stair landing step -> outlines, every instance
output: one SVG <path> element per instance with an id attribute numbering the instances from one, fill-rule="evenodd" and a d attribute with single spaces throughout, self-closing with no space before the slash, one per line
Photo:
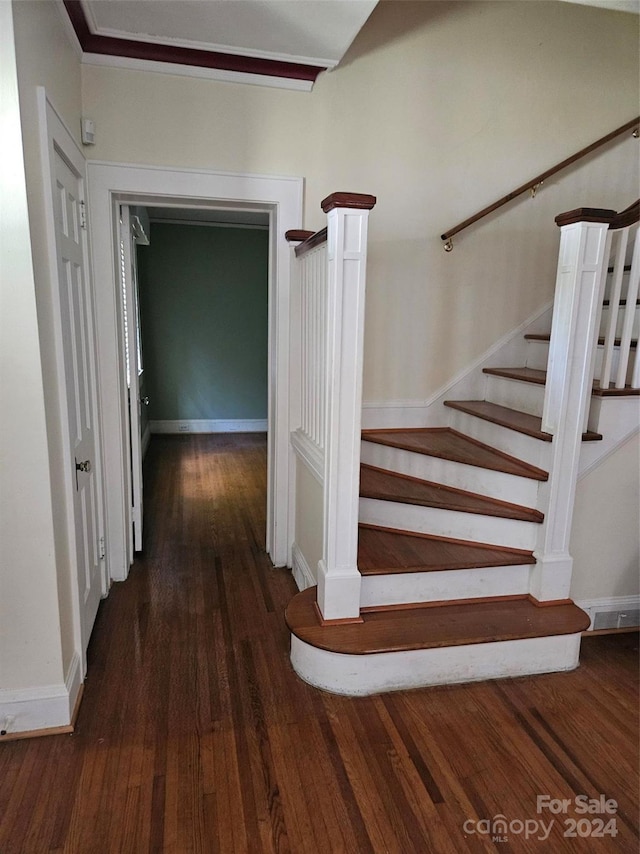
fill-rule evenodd
<path id="1" fill-rule="evenodd" d="M 571 602 L 538 606 L 527 597 L 480 600 L 384 610 L 374 610 L 361 613 L 362 623 L 321 625 L 316 607 L 316 587 L 311 587 L 293 597 L 285 612 L 285 618 L 290 631 L 302 641 L 317 648 L 336 653 L 358 655 L 436 648 L 581 633 L 589 627 L 590 621 L 588 615 Z"/>
<path id="2" fill-rule="evenodd" d="M 425 534 L 419 534 L 364 524 L 359 525 L 358 555 L 358 568 L 363 576 L 386 575 L 397 573 L 425 572 L 480 568 L 499 566 L 519 566 L 537 563 L 531 551 L 503 547 Z"/>
<path id="3" fill-rule="evenodd" d="M 374 443 L 448 460 L 537 480 L 544 481 L 548 480 L 548 473 L 538 468 L 465 435 L 449 427 L 440 428 L 421 428 L 368 430 L 362 431 L 362 440 Z"/>
<path id="4" fill-rule="evenodd" d="M 540 523 L 544 517 L 540 511 L 443 485 L 363 464 L 361 468 L 360 481 L 360 493 L 361 497 L 484 515 L 500 517 Z"/>
<path id="5" fill-rule="evenodd" d="M 552 435 L 541 430 L 542 418 L 533 415 L 496 404 L 489 401 L 473 400 L 461 401 L 452 400 L 444 402 L 445 406 L 461 411 L 499 425 L 550 443 L 554 439 Z M 582 437 L 582 441 L 597 441 L 602 439 L 602 435 L 588 430 Z"/>
<path id="6" fill-rule="evenodd" d="M 483 372 L 487 374 L 542 385 L 546 383 L 547 371 L 525 367 L 518 367 L 516 368 L 484 368 Z M 631 396 L 640 394 L 640 389 L 635 389 L 629 386 L 621 388 L 616 388 L 614 383 L 611 383 L 607 389 L 601 389 L 598 380 L 594 380 L 593 385 L 592 394 L 599 396 Z"/>

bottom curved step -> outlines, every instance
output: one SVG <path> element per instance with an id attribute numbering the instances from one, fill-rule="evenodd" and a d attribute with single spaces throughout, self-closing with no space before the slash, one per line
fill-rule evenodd
<path id="1" fill-rule="evenodd" d="M 572 602 L 540 605 L 528 597 L 502 598 L 362 612 L 363 623 L 339 625 L 321 625 L 315 606 L 316 588 L 309 588 L 293 597 L 286 611 L 286 620 L 291 632 L 291 661 L 298 675 L 312 685 L 336 693 L 356 696 L 409 688 L 571 670 L 578 665 L 581 632 L 589 627 L 589 617 Z"/>

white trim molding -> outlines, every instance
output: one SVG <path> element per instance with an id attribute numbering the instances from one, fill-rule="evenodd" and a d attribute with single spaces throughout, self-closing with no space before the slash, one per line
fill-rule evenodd
<path id="1" fill-rule="evenodd" d="M 307 92 L 311 91 L 313 87 L 313 81 L 281 77 L 197 66 L 193 66 L 116 56 L 90 53 L 84 53 L 81 64 L 108 67 L 121 68 L 186 77 L 211 80 L 221 82 L 234 83 Z"/>
<path id="2" fill-rule="evenodd" d="M 80 655 L 76 652 L 73 656 L 68 668 L 67 675 L 64 683 L 12 690 L 0 690 L 0 724 L 8 737 L 23 732 L 29 733 L 46 729 L 53 729 L 70 726 L 82 683 Z"/>
<path id="3" fill-rule="evenodd" d="M 291 444 L 298 457 L 306 466 L 320 484 L 322 484 L 324 479 L 324 452 L 300 429 L 291 433 Z"/>
<path id="4" fill-rule="evenodd" d="M 312 571 L 303 553 L 295 541 L 292 546 L 292 573 L 297 586 L 300 591 L 316 585 L 316 580 L 313 575 Z"/>
<path id="5" fill-rule="evenodd" d="M 275 565 L 286 565 L 290 552 L 288 504 L 290 484 L 289 340 L 290 336 L 290 250 L 284 236 L 286 230 L 299 228 L 302 220 L 303 179 L 294 177 L 269 176 L 91 161 L 88 165 L 89 191 L 89 224 L 92 237 L 101 406 L 103 424 L 108 553 L 110 577 L 117 581 L 126 578 L 132 557 L 128 544 L 129 513 L 126 484 L 127 480 L 128 453 L 126 392 L 124 381 L 121 318 L 117 288 L 116 209 L 119 203 L 164 206 L 179 204 L 186 208 L 251 208 L 265 211 L 270 214 L 269 295 L 269 341 L 267 550 Z"/>
<path id="6" fill-rule="evenodd" d="M 151 434 L 211 433 L 248 432 L 267 432 L 268 426 L 268 419 L 217 419 L 213 420 L 201 419 L 182 419 L 178 420 L 150 420 L 149 425 Z"/>

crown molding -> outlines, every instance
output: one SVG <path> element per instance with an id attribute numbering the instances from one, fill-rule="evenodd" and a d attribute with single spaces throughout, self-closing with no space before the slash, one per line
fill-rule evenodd
<path id="1" fill-rule="evenodd" d="M 86 17 L 84 7 L 80 0 L 61 0 L 83 52 L 83 63 L 148 70 L 194 77 L 296 89 L 304 91 L 310 91 L 317 77 L 327 67 L 256 56 L 252 56 L 137 40 L 96 34 L 92 32 Z"/>

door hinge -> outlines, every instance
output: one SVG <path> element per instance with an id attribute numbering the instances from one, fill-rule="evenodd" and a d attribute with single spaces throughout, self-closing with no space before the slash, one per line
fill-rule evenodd
<path id="1" fill-rule="evenodd" d="M 87 227 L 86 220 L 86 205 L 85 201 L 81 200 L 79 204 L 80 208 L 80 227 L 85 231 Z"/>
<path id="2" fill-rule="evenodd" d="M 104 561 L 106 555 L 105 544 L 105 539 L 102 535 L 99 539 L 98 547 L 99 559 Z"/>

